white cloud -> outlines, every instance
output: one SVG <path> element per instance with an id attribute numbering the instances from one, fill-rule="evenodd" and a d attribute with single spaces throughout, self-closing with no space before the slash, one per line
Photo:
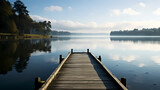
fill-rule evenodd
<path id="1" fill-rule="evenodd" d="M 136 15 L 140 14 L 140 13 L 131 8 L 127 8 L 125 9 L 124 9 L 122 13 L 125 14 L 132 15 Z"/>
<path id="2" fill-rule="evenodd" d="M 72 8 L 71 5 L 70 7 L 69 5 L 68 10 L 70 10 L 71 12 Z"/>
<path id="3" fill-rule="evenodd" d="M 141 2 L 138 4 L 142 7 L 146 7 L 145 3 Z"/>
<path id="4" fill-rule="evenodd" d="M 160 15 L 160 8 L 157 8 L 156 10 L 152 12 L 152 13 L 156 15 Z"/>
<path id="5" fill-rule="evenodd" d="M 112 10 L 111 11 L 111 15 L 110 13 L 111 16 L 116 15 L 117 15 L 117 16 L 121 14 L 121 11 L 118 9 L 114 9 Z"/>
<path id="6" fill-rule="evenodd" d="M 159 27 L 160 23 L 160 21 L 139 21 L 135 22 L 137 21 L 131 22 L 125 21 L 113 23 L 114 22 L 108 22 L 101 24 L 99 24 L 95 22 L 90 22 L 86 23 L 76 22 L 69 20 L 62 20 L 56 21 L 58 20 L 44 18 L 36 15 L 32 15 L 30 16 L 34 19 L 32 20 L 41 21 L 45 21 L 43 20 L 51 21 L 52 27 L 52 29 L 59 30 L 75 32 L 80 32 L 95 33 L 105 33 L 103 32 L 109 33 L 110 31 L 117 30 L 131 30 L 135 28 L 141 29 L 144 28 L 152 28 Z"/>
<path id="7" fill-rule="evenodd" d="M 49 20 L 49 19 L 41 17 L 42 16 L 34 15 L 30 15 L 32 19 L 38 21 L 42 21 Z"/>
<path id="8" fill-rule="evenodd" d="M 59 21 L 52 19 L 43 18 L 39 16 L 33 15 L 30 16 L 34 19 L 32 20 L 41 21 L 45 21 L 43 20 L 51 21 L 52 27 L 52 29 L 58 30 L 62 30 L 75 31 L 80 30 L 84 32 L 89 30 L 102 32 L 106 32 L 106 25 L 104 24 L 105 25 L 98 24 L 95 22 L 90 22 L 83 24 L 85 23 L 76 22 L 69 20 L 59 20 Z"/>
<path id="9" fill-rule="evenodd" d="M 152 56 L 151 58 L 156 64 L 160 65 L 160 57 L 158 56 Z"/>
<path id="10" fill-rule="evenodd" d="M 139 15 L 140 13 L 131 8 L 126 8 L 122 10 L 116 9 L 111 10 L 110 15 L 111 16 L 117 15 L 115 16 L 124 15 Z"/>
<path id="11" fill-rule="evenodd" d="M 47 7 L 44 8 L 45 11 L 62 11 L 63 8 L 59 6 L 52 6 L 54 5 Z"/>

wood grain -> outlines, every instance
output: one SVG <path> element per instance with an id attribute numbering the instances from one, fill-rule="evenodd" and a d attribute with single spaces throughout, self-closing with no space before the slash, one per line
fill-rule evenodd
<path id="1" fill-rule="evenodd" d="M 67 90 L 73 89 L 71 90 L 80 89 L 86 89 L 90 90 L 92 89 L 101 90 L 112 89 L 119 90 L 123 90 L 123 89 L 112 77 L 101 65 L 91 54 L 87 53 L 72 53 L 64 63 L 58 73 L 48 86 L 47 89 L 48 90 L 61 90 L 61 89 L 65 90 L 69 89 Z"/>

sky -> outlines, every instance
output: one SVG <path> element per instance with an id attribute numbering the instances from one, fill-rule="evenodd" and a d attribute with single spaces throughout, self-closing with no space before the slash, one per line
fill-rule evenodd
<path id="1" fill-rule="evenodd" d="M 52 30 L 65 31 L 75 32 L 84 33 L 110 33 L 111 31 L 126 30 L 131 30 L 135 28 L 141 29 L 144 28 L 156 28 L 160 27 L 160 0 L 22 0 L 29 11 L 29 14 L 32 18 L 33 19 L 37 21 L 41 21 L 46 20 L 51 21 L 52 25 Z M 16 0 L 10 0 L 12 3 Z"/>

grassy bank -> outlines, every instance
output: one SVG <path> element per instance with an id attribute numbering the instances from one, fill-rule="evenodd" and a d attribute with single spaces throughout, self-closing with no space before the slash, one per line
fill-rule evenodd
<path id="1" fill-rule="evenodd" d="M 50 36 L 49 35 L 45 35 L 33 34 L 24 34 L 24 38 L 50 38 Z"/>
<path id="2" fill-rule="evenodd" d="M 35 39 L 46 38 L 50 38 L 50 36 L 48 35 L 32 34 L 27 34 L 21 35 L 9 33 L 0 33 L 0 39 Z"/>

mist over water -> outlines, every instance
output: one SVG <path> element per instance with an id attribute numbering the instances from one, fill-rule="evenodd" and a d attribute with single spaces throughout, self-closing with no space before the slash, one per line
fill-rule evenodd
<path id="1" fill-rule="evenodd" d="M 160 55 L 159 57 L 160 49 L 160 37 L 111 37 L 103 35 L 71 35 L 67 36 L 60 36 L 56 38 L 48 39 L 21 40 L 0 41 L 0 55 L 1 53 L 0 60 L 0 90 L 8 90 L 12 89 L 21 90 L 29 90 L 34 89 L 34 78 L 40 76 L 44 80 L 46 80 L 59 64 L 59 55 L 62 54 L 65 58 L 72 47 L 76 51 L 86 51 L 88 47 L 92 53 L 98 57 L 100 54 L 102 57 L 102 63 L 119 79 L 124 76 L 127 80 L 127 87 L 131 90 L 149 90 L 151 89 L 156 90 L 160 89 L 160 81 L 159 83 L 160 74 L 159 70 L 160 66 Z"/>

